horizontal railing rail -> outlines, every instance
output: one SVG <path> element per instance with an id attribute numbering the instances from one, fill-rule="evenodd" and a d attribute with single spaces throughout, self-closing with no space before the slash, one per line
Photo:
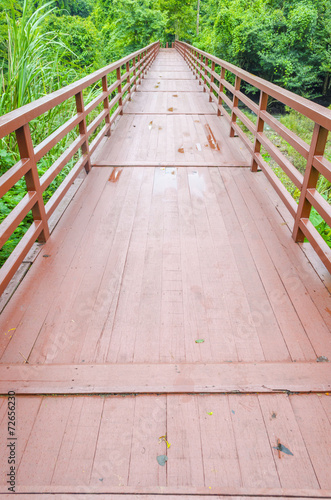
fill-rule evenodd
<path id="1" fill-rule="evenodd" d="M 331 110 L 282 88 L 184 42 L 176 41 L 174 46 L 187 63 L 209 96 L 209 101 L 216 103 L 218 114 L 227 118 L 230 125 L 230 137 L 239 136 L 250 152 L 252 158 L 251 171 L 256 172 L 260 168 L 277 192 L 294 219 L 293 234 L 294 241 L 303 242 L 306 237 L 330 273 L 331 271 L 331 250 L 309 219 L 312 206 L 331 228 L 331 206 L 316 189 L 320 174 L 331 183 L 331 163 L 324 155 L 328 134 L 331 129 Z M 267 111 L 268 99 L 273 98 L 310 119 L 315 123 L 311 143 L 309 145 Z M 265 123 L 301 155 L 307 161 L 304 176 L 268 137 L 265 131 Z M 262 146 L 300 192 L 299 204 L 293 198 L 261 153 Z M 260 90 L 259 105 L 242 92 L 242 81 Z M 257 116 L 256 124 L 243 113 L 239 107 L 239 101 Z M 253 139 L 253 143 L 250 139 L 248 133 L 241 128 L 237 120 L 245 126 Z M 230 73 L 234 81 L 234 86 L 226 78 L 226 72 Z M 225 105 L 229 108 L 230 114 L 226 110 Z"/>
<path id="2" fill-rule="evenodd" d="M 30 211 L 32 211 L 33 221 L 20 241 L 0 269 L 0 296 L 5 289 L 36 240 L 44 242 L 48 239 L 50 231 L 48 221 L 74 181 L 84 167 L 87 173 L 91 170 L 91 156 L 104 137 L 111 135 L 111 126 L 119 115 L 123 114 L 123 108 L 145 75 L 158 53 L 160 44 L 156 42 L 111 64 L 76 82 L 0 117 L 0 140 L 14 133 L 16 137 L 20 160 L 0 177 L 0 199 L 24 177 L 26 185 L 26 194 L 0 225 L 0 250 Z M 75 99 L 76 112 L 39 144 L 34 144 L 31 129 L 31 121 L 72 98 Z M 70 133 L 74 132 L 77 126 L 78 131 L 74 140 L 53 163 L 41 177 L 38 173 L 38 162 L 55 146 Z M 81 155 L 63 181 L 45 204 L 43 198 L 44 192 L 64 168 L 80 150 Z M 99 83 L 100 93 L 91 102 L 85 104 L 83 91 Z M 96 114 L 98 105 L 102 105 L 102 109 L 89 124 L 87 118 L 92 113 Z M 108 79 L 113 75 L 115 81 L 109 83 Z M 95 133 L 101 125 L 101 131 Z"/>

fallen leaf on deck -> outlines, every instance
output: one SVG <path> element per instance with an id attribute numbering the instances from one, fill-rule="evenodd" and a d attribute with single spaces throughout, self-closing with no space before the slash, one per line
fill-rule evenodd
<path id="1" fill-rule="evenodd" d="M 158 465 L 164 466 L 168 459 L 169 458 L 165 455 L 159 455 L 161 456 L 157 456 L 157 462 L 160 464 Z"/>
<path id="2" fill-rule="evenodd" d="M 276 446 L 278 447 L 273 447 L 273 448 L 286 454 L 294 456 L 292 452 L 286 447 L 280 443 Z"/>
<path id="3" fill-rule="evenodd" d="M 169 447 L 170 449 L 171 444 L 167 441 L 166 436 L 167 435 L 159 437 L 159 443 L 163 441 L 166 443 L 168 449 Z"/>
<path id="4" fill-rule="evenodd" d="M 320 356 L 318 357 L 317 357 L 316 361 L 319 362 L 329 362 L 329 359 L 325 356 Z"/>
<path id="5" fill-rule="evenodd" d="M 150 131 L 152 129 L 153 121 L 151 121 L 148 126 L 149 126 Z"/>
<path id="6" fill-rule="evenodd" d="M 195 343 L 203 343 L 206 341 L 203 339 L 199 339 L 195 340 Z"/>
<path id="7" fill-rule="evenodd" d="M 207 412 L 208 415 L 213 415 L 213 412 Z"/>

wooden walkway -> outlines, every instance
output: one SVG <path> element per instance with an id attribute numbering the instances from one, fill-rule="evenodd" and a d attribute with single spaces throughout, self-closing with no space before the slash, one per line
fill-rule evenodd
<path id="1" fill-rule="evenodd" d="M 95 153 L 94 164 L 102 166 L 91 171 L 0 317 L 0 392 L 16 391 L 17 445 L 17 469 L 16 492 L 48 498 L 47 493 L 54 493 L 55 498 L 90 498 L 95 493 L 104 498 L 178 499 L 241 498 L 331 498 L 331 369 L 325 358 L 331 359 L 331 309 L 329 292 L 298 244 L 290 237 L 288 212 L 262 172 L 250 173 L 246 151 L 238 138 L 228 138 L 228 129 L 178 53 L 171 50 L 161 52 L 112 134 Z M 7 498 L 8 455 L 6 451 L 8 414 L 7 398 L 0 398 L 0 498 Z"/>

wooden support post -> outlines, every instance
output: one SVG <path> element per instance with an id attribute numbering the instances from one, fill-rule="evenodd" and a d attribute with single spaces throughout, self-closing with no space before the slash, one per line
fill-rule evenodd
<path id="1" fill-rule="evenodd" d="M 119 95 L 120 93 L 119 104 L 120 109 L 121 107 L 120 115 L 123 115 L 123 102 L 121 78 L 121 69 L 119 66 L 116 71 L 117 79 L 118 83 L 117 90 Z"/>
<path id="2" fill-rule="evenodd" d="M 168 42 L 166 42 L 166 48 L 168 48 Z"/>
<path id="3" fill-rule="evenodd" d="M 103 102 L 104 109 L 106 109 L 109 111 L 108 112 L 105 118 L 105 122 L 107 126 L 107 130 L 105 135 L 109 137 L 111 134 L 110 116 L 109 99 L 108 95 L 107 95 Z M 103 92 L 108 92 L 108 86 L 107 79 L 107 75 L 105 75 L 102 79 L 102 84 Z"/>
<path id="4" fill-rule="evenodd" d="M 261 90 L 260 97 L 259 106 L 259 110 L 257 118 L 256 132 L 255 135 L 254 150 L 252 160 L 251 171 L 255 173 L 258 169 L 258 165 L 256 161 L 255 156 L 256 153 L 260 153 L 261 147 L 261 141 L 260 143 L 258 134 L 263 132 L 264 126 L 264 122 L 260 115 L 261 111 L 265 111 L 267 109 L 268 99 L 269 95 L 262 91 Z"/>
<path id="5" fill-rule="evenodd" d="M 233 101 L 231 117 L 230 137 L 234 137 L 235 135 L 235 130 L 233 126 L 231 125 L 236 122 L 237 115 L 234 109 L 238 107 L 239 99 L 234 92 L 233 97 Z M 239 91 L 240 89 L 241 80 L 242 79 L 237 76 L 236 75 L 235 82 L 235 91 Z"/>
<path id="6" fill-rule="evenodd" d="M 224 86 L 223 82 L 225 78 L 225 71 L 226 71 L 224 67 L 221 67 L 220 79 L 219 86 L 219 92 L 218 105 L 218 109 L 217 113 L 219 117 L 220 116 L 222 115 L 220 108 L 221 105 L 222 107 L 223 101 L 221 96 L 221 92 L 222 94 L 224 90 Z"/>
<path id="7" fill-rule="evenodd" d="M 42 243 L 46 242 L 49 237 L 49 228 L 43 198 L 43 194 L 40 183 L 34 151 L 29 124 L 26 124 L 16 130 L 16 136 L 21 159 L 29 158 L 30 160 L 31 167 L 25 175 L 25 180 L 28 193 L 29 192 L 35 192 L 37 196 L 37 202 L 31 209 L 34 221 L 41 221 L 43 228 L 37 240 Z"/>
<path id="8" fill-rule="evenodd" d="M 129 84 L 128 91 L 129 97 L 129 101 L 131 101 L 131 86 L 130 71 L 130 67 L 129 60 L 126 64 L 126 72 L 128 72 L 129 73 L 127 77 L 127 83 Z"/>
<path id="9" fill-rule="evenodd" d="M 301 219 L 309 219 L 311 208 L 311 203 L 306 199 L 307 190 L 316 188 L 319 176 L 319 171 L 313 166 L 314 156 L 323 156 L 324 154 L 326 144 L 328 135 L 328 130 L 315 123 L 313 134 L 309 151 L 302 189 L 296 216 L 292 235 L 294 240 L 297 242 L 304 242 L 304 234 L 300 227 L 300 223 Z"/>
<path id="10" fill-rule="evenodd" d="M 212 102 L 213 100 L 212 95 L 213 89 L 212 85 L 214 82 L 214 74 L 213 74 L 215 71 L 215 63 L 216 62 L 212 61 L 211 72 L 211 80 L 210 89 L 209 102 Z"/>
<path id="11" fill-rule="evenodd" d="M 83 155 L 87 155 L 87 161 L 85 164 L 85 169 L 87 173 L 91 170 L 91 164 L 88 139 L 87 133 L 87 129 L 84 103 L 82 91 L 81 91 L 75 95 L 77 113 L 82 115 L 82 119 L 79 123 L 79 129 L 80 135 L 84 137 L 84 142 L 81 147 L 82 153 Z"/>

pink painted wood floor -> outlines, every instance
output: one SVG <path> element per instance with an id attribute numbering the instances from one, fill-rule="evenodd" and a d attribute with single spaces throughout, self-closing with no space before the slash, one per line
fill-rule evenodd
<path id="1" fill-rule="evenodd" d="M 17 472 L 16 492 L 23 498 L 90 498 L 97 493 L 99 498 L 179 499 L 208 498 L 331 498 L 331 364 L 316 362 L 321 355 L 331 359 L 330 279 L 290 236 L 288 212 L 262 173 L 252 174 L 247 168 L 218 166 L 180 166 L 176 166 L 95 167 L 82 184 L 45 246 L 0 316 L 0 392 L 16 390 Z M 161 52 L 144 83 L 157 84 L 162 73 L 166 92 L 189 91 L 183 82 L 195 83 L 194 79 L 171 80 L 172 66 L 183 66 L 179 55 L 170 50 Z M 7 397 L 0 397 L 0 498 L 8 498 Z M 118 129 L 135 115 L 128 113 L 119 120 Z M 155 142 L 155 155 L 164 152 L 163 145 Z M 164 467 L 157 462 L 158 455 L 168 456 Z M 131 108 L 148 102 L 143 95 Z M 198 115 L 202 121 L 213 115 Z"/>

